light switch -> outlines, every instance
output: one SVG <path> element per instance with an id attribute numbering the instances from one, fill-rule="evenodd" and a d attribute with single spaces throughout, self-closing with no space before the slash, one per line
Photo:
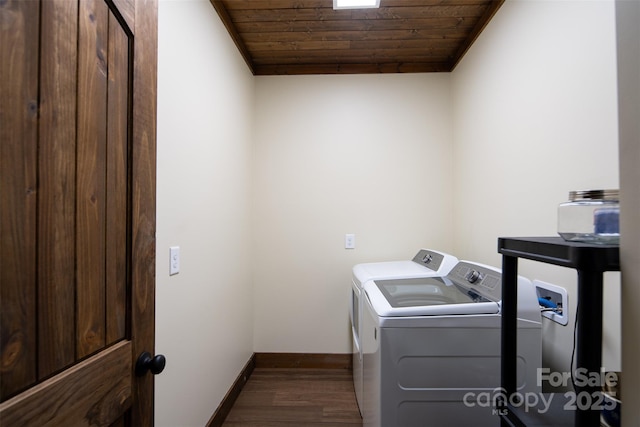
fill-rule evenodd
<path id="1" fill-rule="evenodd" d="M 176 246 L 172 247 L 170 247 L 170 275 L 174 275 L 179 273 L 180 267 L 180 247 Z"/>
<path id="2" fill-rule="evenodd" d="M 355 249 L 355 234 L 346 234 L 345 237 L 345 249 Z"/>

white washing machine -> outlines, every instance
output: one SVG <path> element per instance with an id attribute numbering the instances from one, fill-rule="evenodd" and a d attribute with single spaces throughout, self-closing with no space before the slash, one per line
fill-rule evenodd
<path id="1" fill-rule="evenodd" d="M 487 400 L 495 398 L 500 386 L 500 327 L 501 271 L 495 268 L 475 263 L 460 261 L 447 276 L 405 279 L 373 280 L 364 283 L 361 341 L 363 354 L 364 399 L 361 409 L 364 427 L 498 427 L 500 423 L 496 408 Z M 541 367 L 541 315 L 535 290 L 530 280 L 520 277 L 518 281 L 518 386 L 521 393 L 541 391 L 536 383 L 537 368 Z"/>
<path id="2" fill-rule="evenodd" d="M 418 277 L 439 276 L 445 276 L 457 264 L 458 259 L 452 255 L 429 249 L 420 249 L 412 260 L 393 261 L 357 264 L 353 268 L 350 304 L 350 314 L 352 331 L 353 351 L 353 379 L 357 402 L 362 414 L 363 392 L 363 357 L 360 339 L 364 303 L 362 296 L 362 288 L 364 283 L 373 279 L 384 279 Z"/>

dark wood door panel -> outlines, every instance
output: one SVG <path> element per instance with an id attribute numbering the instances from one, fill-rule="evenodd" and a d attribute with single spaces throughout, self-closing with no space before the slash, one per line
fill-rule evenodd
<path id="1" fill-rule="evenodd" d="M 72 304 L 75 299 L 75 266 L 76 146 L 77 80 L 78 2 L 43 1 L 42 8 L 40 73 L 39 132 L 39 156 L 37 164 L 39 177 L 38 190 L 38 234 L 37 238 L 38 256 L 38 348 L 48 351 L 38 351 L 38 377 L 43 378 L 72 364 L 75 360 L 75 311 Z"/>
<path id="2" fill-rule="evenodd" d="M 42 2 L 42 37 L 38 34 L 37 19 L 31 32 L 13 28 L 13 34 L 23 34 L 23 41 L 17 44 L 24 60 L 14 50 L 3 64 L 13 76 L 23 77 L 19 84 L 2 88 L 24 98 L 24 92 L 32 92 L 23 110 L 7 109 L 2 117 L 13 118 L 24 131 L 3 137 L 4 160 L 12 162 L 2 169 L 8 175 L 2 190 L 15 197 L 3 197 L 3 236 L 14 237 L 3 239 L 3 258 L 14 267 L 12 276 L 3 275 L 4 325 L 12 329 L 3 336 L 3 397 L 39 379 L 44 378 L 105 346 L 108 331 L 110 344 L 125 337 L 127 297 L 127 266 L 128 194 L 130 75 L 129 37 L 102 0 L 89 2 L 55 1 Z M 38 2 L 13 2 L 15 21 L 28 23 L 31 16 L 37 16 Z M 39 65 L 41 80 L 37 81 L 38 70 L 27 71 L 15 67 Z M 29 377 L 12 387 L 10 377 L 25 376 Z M 16 364 L 30 365 L 28 369 L 13 369 Z M 39 61 L 37 43 L 39 38 L 42 42 Z M 12 103 L 11 93 L 2 99 Z M 79 5 L 82 25 L 78 26 Z M 35 120 L 39 107 L 40 121 Z M 14 182 L 12 176 L 25 182 Z"/>
<path id="3" fill-rule="evenodd" d="M 40 3 L 8 0 L 0 6 L 0 127 L 0 192 L 1 198 L 0 225 L 0 340 L 0 399 L 15 392 L 36 380 L 36 280 L 36 247 L 35 243 L 37 202 L 37 127 L 39 11 Z"/>
<path id="4" fill-rule="evenodd" d="M 12 426 L 108 426 L 125 412 L 131 404 L 131 369 L 131 342 L 122 342 L 86 360 L 38 385 L 8 401 L 0 404 L 3 425 Z M 97 400 L 104 403 L 96 404 Z"/>
<path id="5" fill-rule="evenodd" d="M 108 8 L 103 0 L 89 0 L 80 2 L 78 44 L 78 136 L 76 168 L 77 172 L 76 229 L 76 351 L 77 357 L 83 357 L 97 351 L 105 345 L 105 261 L 106 161 L 106 140 L 108 24 Z"/>
<path id="6" fill-rule="evenodd" d="M 128 234 L 130 230 L 129 212 L 130 186 L 129 168 L 130 164 L 130 130 L 131 98 L 129 90 L 130 86 L 131 53 L 129 47 L 130 38 L 111 12 L 109 16 L 108 79 L 106 176 L 106 261 L 106 343 L 110 344 L 126 337 L 128 281 L 128 260 L 130 256 Z"/>
<path id="7" fill-rule="evenodd" d="M 0 263 L 0 419 L 15 425 L 84 425 L 89 422 L 99 426 L 153 425 L 153 377 L 135 377 L 132 367 L 141 351 L 154 351 L 155 227 L 155 167 L 157 0 L 0 0 L 0 119 L 1 234 Z"/>

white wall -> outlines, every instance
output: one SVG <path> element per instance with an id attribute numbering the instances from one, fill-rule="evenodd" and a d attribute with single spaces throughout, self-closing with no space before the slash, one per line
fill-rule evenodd
<path id="1" fill-rule="evenodd" d="M 454 159 L 456 166 L 454 192 L 455 208 L 455 255 L 500 266 L 501 260 L 496 250 L 498 236 L 556 235 L 557 204 L 567 200 L 569 190 L 618 188 L 617 108 L 614 3 L 610 1 L 537 1 L 524 0 L 505 3 L 453 73 Z M 604 365 L 611 370 L 620 370 L 619 273 L 606 273 L 605 297 Z M 544 357 L 550 367 L 568 372 L 573 332 L 573 320 L 566 328 L 545 320 Z M 566 287 L 570 293 L 570 320 L 575 316 L 575 271 L 521 260 L 520 274 Z"/>
<path id="2" fill-rule="evenodd" d="M 349 353 L 351 344 L 348 319 L 348 297 L 352 266 L 358 262 L 410 258 L 423 245 L 447 250 L 451 249 L 451 133 L 450 76 L 446 74 L 414 74 L 410 75 L 284 76 L 256 78 L 256 91 L 254 187 L 254 267 L 255 295 L 254 350 L 260 352 L 298 352 Z M 344 250 L 344 233 L 356 233 L 356 250 Z"/>
<path id="3" fill-rule="evenodd" d="M 158 125 L 156 335 L 156 352 L 167 355 L 167 368 L 156 379 L 155 426 L 204 426 L 253 351 L 252 294 L 251 270 L 247 263 L 251 229 L 250 219 L 251 131 L 254 92 L 253 78 L 208 0 L 159 0 Z M 169 246 L 181 247 L 181 272 L 169 278 Z"/>

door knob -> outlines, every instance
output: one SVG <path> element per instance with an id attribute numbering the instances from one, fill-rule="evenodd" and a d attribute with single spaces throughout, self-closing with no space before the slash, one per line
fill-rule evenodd
<path id="1" fill-rule="evenodd" d="M 140 354 L 137 360 L 135 368 L 135 372 L 137 376 L 141 376 L 145 375 L 148 370 L 153 374 L 156 375 L 160 373 L 164 370 L 166 364 L 166 360 L 165 356 L 160 354 L 154 357 L 153 358 L 149 352 L 144 352 Z"/>

